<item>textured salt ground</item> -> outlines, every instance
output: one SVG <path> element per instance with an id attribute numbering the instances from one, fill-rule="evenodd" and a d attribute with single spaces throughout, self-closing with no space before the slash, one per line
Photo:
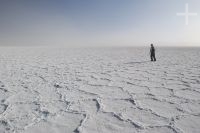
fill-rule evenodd
<path id="1" fill-rule="evenodd" d="M 5 47 L 0 49 L 0 133 L 62 133 L 96 133 L 100 132 L 107 133 L 194 133 L 200 133 L 200 70 L 200 48 L 157 48 L 157 62 L 149 62 L 148 48 L 102 48 L 96 49 L 92 48 L 88 49 L 44 48 L 27 48 L 23 47 L 17 48 L 7 48 Z"/>

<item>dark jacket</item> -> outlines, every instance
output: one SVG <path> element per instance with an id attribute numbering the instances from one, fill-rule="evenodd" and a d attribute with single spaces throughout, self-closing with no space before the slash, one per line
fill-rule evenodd
<path id="1" fill-rule="evenodd" d="M 150 49 L 150 54 L 155 54 L 155 49 L 152 45 Z"/>

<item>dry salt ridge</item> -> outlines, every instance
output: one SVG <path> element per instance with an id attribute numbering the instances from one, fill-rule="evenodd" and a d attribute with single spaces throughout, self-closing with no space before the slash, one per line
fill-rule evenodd
<path id="1" fill-rule="evenodd" d="M 148 53 L 150 48 L 101 48 L 97 49 L 93 48 L 76 49 L 58 48 L 25 48 L 21 47 L 15 48 L 10 48 L 2 47 L 0 50 L 0 133 L 99 133 L 200 133 L 200 49 L 196 48 L 157 48 L 157 62 L 150 62 Z"/>

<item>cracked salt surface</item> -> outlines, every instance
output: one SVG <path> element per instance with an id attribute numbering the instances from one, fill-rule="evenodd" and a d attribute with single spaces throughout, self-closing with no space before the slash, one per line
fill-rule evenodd
<path id="1" fill-rule="evenodd" d="M 0 133 L 73 133 L 135 133 L 200 133 L 200 65 L 200 49 L 196 48 L 192 49 L 178 48 L 161 48 L 157 50 L 158 62 L 150 62 L 146 54 L 150 50 L 147 48 L 122 48 L 78 49 L 48 48 L 30 48 L 21 47 L 19 48 L 0 48 Z"/>

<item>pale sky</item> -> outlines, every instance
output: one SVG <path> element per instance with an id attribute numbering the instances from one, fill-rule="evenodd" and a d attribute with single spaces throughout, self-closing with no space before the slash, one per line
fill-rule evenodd
<path id="1" fill-rule="evenodd" d="M 96 46 L 145 46 L 153 43 L 159 46 L 200 46 L 200 0 L 0 0 L 0 46 L 50 46 Z M 177 13 L 183 13 L 186 11 L 185 4 L 189 3 L 189 12 L 199 14 L 196 16 L 189 16 L 189 25 L 185 25 L 185 16 L 177 16 Z"/>

